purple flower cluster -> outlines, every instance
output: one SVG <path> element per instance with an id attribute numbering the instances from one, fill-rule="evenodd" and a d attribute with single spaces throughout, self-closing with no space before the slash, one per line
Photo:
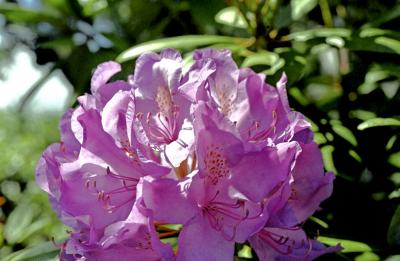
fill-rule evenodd
<path id="1" fill-rule="evenodd" d="M 301 113 L 292 111 L 289 106 L 285 86 L 287 78 L 284 74 L 275 87 L 265 83 L 265 75 L 256 73 L 249 69 L 239 69 L 227 50 L 204 49 L 193 52 L 194 64 L 184 73 L 181 55 L 171 48 L 158 53 L 147 53 L 138 58 L 134 74 L 125 81 L 108 81 L 121 69 L 119 63 L 107 62 L 99 65 L 92 77 L 90 93 L 78 98 L 79 106 L 66 112 L 60 122 L 61 142 L 49 146 L 37 164 L 37 181 L 41 188 L 49 194 L 51 203 L 61 220 L 72 229 L 69 239 L 62 245 L 61 260 L 184 260 L 233 260 L 235 243 L 247 243 L 254 249 L 260 260 L 311 260 L 323 254 L 340 250 L 340 247 L 326 247 L 319 242 L 307 237 L 300 225 L 318 209 L 321 202 L 331 195 L 334 174 L 324 172 L 320 151 L 314 141 L 310 126 Z M 177 248 L 173 248 L 165 239 L 178 236 Z M 179 229 L 173 229 L 166 224 L 180 224 Z"/>

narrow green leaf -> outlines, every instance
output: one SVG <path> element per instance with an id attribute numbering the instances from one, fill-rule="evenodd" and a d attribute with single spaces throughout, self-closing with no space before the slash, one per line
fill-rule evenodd
<path id="1" fill-rule="evenodd" d="M 223 9 L 218 12 L 215 17 L 215 21 L 221 24 L 227 25 L 238 28 L 247 29 L 248 25 L 245 19 L 239 10 L 235 6 L 231 6 Z"/>
<path id="2" fill-rule="evenodd" d="M 400 41 L 391 38 L 380 36 L 382 37 L 378 37 L 375 39 L 375 43 L 382 45 L 391 49 L 398 54 L 400 54 Z"/>
<path id="3" fill-rule="evenodd" d="M 246 57 L 241 65 L 241 67 L 249 67 L 259 65 L 267 65 L 271 66 L 278 62 L 279 58 L 278 54 L 272 52 L 262 51 L 263 52 L 258 52 L 253 54 Z"/>
<path id="4" fill-rule="evenodd" d="M 327 223 L 320 219 L 316 217 L 312 216 L 309 219 L 322 227 L 327 229 L 328 227 L 329 229 L 329 225 Z"/>
<path id="5" fill-rule="evenodd" d="M 224 36 L 210 35 L 187 35 L 185 36 L 180 36 L 160 39 L 147 42 L 137 45 L 125 51 L 119 55 L 116 59 L 119 62 L 125 62 L 136 58 L 140 55 L 145 52 L 155 51 L 159 51 L 165 48 L 184 48 L 186 49 L 191 48 L 195 48 L 200 46 L 204 46 L 223 43 L 240 45 L 245 46 L 249 46 L 254 42 L 254 38 L 240 38 Z"/>
<path id="6" fill-rule="evenodd" d="M 9 256 L 5 257 L 3 261 L 55 261 L 59 260 L 59 252 L 60 250 L 55 245 L 53 242 L 46 242 L 31 248 L 27 248 L 13 253 Z"/>
<path id="7" fill-rule="evenodd" d="M 322 38 L 335 36 L 336 37 L 348 38 L 351 36 L 351 32 L 349 29 L 341 28 L 319 28 L 315 29 L 312 29 L 304 31 L 296 32 L 292 33 L 288 36 L 288 40 L 293 40 L 303 42 L 303 41 L 307 41 L 314 38 Z"/>
<path id="8" fill-rule="evenodd" d="M 316 6 L 318 3 L 318 1 L 316 0 L 291 0 L 290 3 L 291 9 L 291 13 L 293 20 L 297 20 L 301 18 L 306 14 L 316 7 Z"/>
<path id="9" fill-rule="evenodd" d="M 351 131 L 351 130 L 344 126 L 340 124 L 332 124 L 332 130 L 338 135 L 347 141 L 354 146 L 357 146 L 357 142 L 356 138 L 352 132 Z"/>
<path id="10" fill-rule="evenodd" d="M 5 237 L 7 241 L 11 244 L 17 243 L 21 242 L 24 238 L 24 234 L 26 229 L 30 226 L 38 207 L 38 206 L 34 204 L 30 204 L 27 202 L 22 202 L 13 210 L 9 216 L 6 221 L 4 232 Z"/>
<path id="11" fill-rule="evenodd" d="M 392 245 L 400 246 L 400 206 L 399 206 L 392 217 L 389 227 L 388 231 L 387 238 L 389 244 Z"/>
<path id="12" fill-rule="evenodd" d="M 368 120 L 358 125 L 358 130 L 362 130 L 373 127 L 388 126 L 400 126 L 400 120 L 392 118 L 375 118 Z"/>
<path id="13" fill-rule="evenodd" d="M 359 252 L 371 252 L 372 248 L 366 244 L 361 242 L 354 241 L 342 239 L 333 238 L 329 237 L 320 236 L 316 239 L 321 242 L 327 245 L 331 246 L 335 246 L 339 243 L 343 248 L 342 252 L 344 253 Z"/>
<path id="14" fill-rule="evenodd" d="M 362 254 L 355 257 L 354 261 L 378 261 L 380 260 L 379 256 L 374 253 L 370 252 L 366 252 L 362 253 Z"/>
<path id="15" fill-rule="evenodd" d="M 381 25 L 382 24 L 397 18 L 400 17 L 400 5 L 395 5 L 392 9 L 388 10 L 385 12 L 380 14 L 378 18 L 377 16 L 377 19 L 373 19 L 368 23 L 363 26 L 363 27 L 370 26 L 374 26 L 376 27 Z"/>
<path id="16" fill-rule="evenodd" d="M 354 110 L 349 112 L 350 119 L 351 118 L 356 118 L 365 121 L 376 117 L 376 114 L 374 112 L 358 109 L 359 110 Z"/>
<path id="17" fill-rule="evenodd" d="M 321 148 L 321 150 L 324 164 L 325 168 L 327 171 L 331 171 L 337 174 L 337 171 L 335 167 L 333 159 L 333 155 L 334 147 L 331 145 L 326 145 Z"/>
<path id="18" fill-rule="evenodd" d="M 357 161 L 361 163 L 362 161 L 361 157 L 359 155 L 356 151 L 352 150 L 349 150 L 348 152 L 351 157 L 352 157 Z"/>

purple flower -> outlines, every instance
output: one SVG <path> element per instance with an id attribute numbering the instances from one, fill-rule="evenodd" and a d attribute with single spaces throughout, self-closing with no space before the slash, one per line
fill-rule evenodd
<path id="1" fill-rule="evenodd" d="M 171 247 L 167 244 L 165 244 L 160 241 L 154 226 L 152 212 L 146 209 L 141 206 L 141 200 L 137 200 L 129 215 L 125 220 L 116 222 L 106 227 L 102 238 L 89 245 L 85 234 L 72 234 L 71 238 L 63 245 L 61 255 L 66 260 L 101 260 L 114 261 L 124 260 L 127 258 L 138 260 L 152 260 L 156 261 L 161 260 L 174 260 L 174 254 Z"/>
<path id="2" fill-rule="evenodd" d="M 336 252 L 341 250 L 341 246 L 331 247 L 326 247 L 318 241 L 309 239 L 302 229 L 296 226 L 297 227 L 283 228 L 267 227 L 263 229 L 249 239 L 250 244 L 257 254 L 260 260 L 288 261 L 295 260 L 312 260 L 324 254 Z"/>
<path id="3" fill-rule="evenodd" d="M 183 73 L 181 56 L 176 50 L 166 49 L 159 54 L 147 53 L 138 58 L 134 74 L 128 77 L 128 81 L 109 81 L 121 69 L 119 64 L 112 62 L 100 64 L 92 76 L 91 93 L 78 97 L 79 106 L 65 112 L 60 124 L 61 142 L 49 146 L 38 162 L 36 175 L 39 186 L 49 194 L 50 201 L 62 221 L 72 229 L 69 239 L 62 246 L 61 256 L 62 260 L 232 260 L 235 252 L 235 244 L 249 242 L 261 260 L 311 260 L 323 254 L 339 251 L 340 246 L 329 248 L 307 237 L 301 226 L 332 193 L 333 173 L 324 173 L 321 154 L 313 139 L 309 124 L 303 115 L 290 109 L 285 85 L 287 80 L 283 74 L 276 87 L 265 83 L 265 76 L 248 69 L 239 69 L 227 50 L 206 49 L 194 51 L 194 62 L 187 73 Z M 177 237 L 177 250 L 162 241 L 167 237 Z M 166 224 L 180 224 L 181 228 L 162 233 Z"/>

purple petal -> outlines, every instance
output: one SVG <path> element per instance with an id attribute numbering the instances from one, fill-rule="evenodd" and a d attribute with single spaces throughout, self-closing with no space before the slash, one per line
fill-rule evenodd
<path id="1" fill-rule="evenodd" d="M 121 71 L 121 67 L 118 63 L 111 61 L 100 64 L 100 65 L 97 67 L 92 77 L 91 82 L 91 91 L 93 94 L 96 93 L 99 88 L 103 85 L 107 83 L 107 82 L 112 76 Z"/>
<path id="2" fill-rule="evenodd" d="M 296 160 L 296 164 L 294 168 L 293 178 L 294 180 L 290 185 L 292 193 L 288 203 L 281 213 L 290 212 L 288 213 L 293 213 L 297 220 L 297 224 L 303 222 L 319 208 L 320 203 L 331 195 L 333 188 L 333 183 L 334 177 L 333 173 L 324 173 L 323 163 L 321 153 L 317 145 L 312 143 L 313 144 L 302 144 L 302 151 Z"/>
<path id="3" fill-rule="evenodd" d="M 160 179 L 151 181 L 145 180 L 143 182 L 143 200 L 146 206 L 153 211 L 155 220 L 162 222 L 177 224 L 184 224 L 197 213 L 197 206 L 192 202 L 185 198 L 179 183 L 175 180 L 169 179 Z"/>
<path id="4" fill-rule="evenodd" d="M 160 55 L 153 53 L 147 53 L 142 55 L 137 59 L 133 82 L 134 88 L 138 89 L 145 99 L 155 99 L 160 88 L 166 88 L 169 92 L 177 89 L 181 78 L 181 62 L 182 62 L 180 54 L 170 49 L 165 51 Z"/>
<path id="5" fill-rule="evenodd" d="M 259 259 L 262 260 L 288 261 L 297 260 L 305 260 L 307 261 L 312 260 L 324 254 L 336 252 L 341 250 L 341 246 L 331 247 L 326 247 L 319 242 L 318 241 L 309 239 L 301 228 L 296 227 L 290 228 L 275 228 L 267 227 L 249 239 L 249 241 L 252 247 L 256 252 Z"/>
<path id="6" fill-rule="evenodd" d="M 207 221 L 199 217 L 190 222 L 190 224 L 185 225 L 181 231 L 178 240 L 179 247 L 177 261 L 185 261 L 189 260 L 194 261 L 201 261 L 205 260 L 210 261 L 232 261 L 234 252 L 234 242 L 225 240 L 219 233 L 210 227 Z"/>
<path id="7" fill-rule="evenodd" d="M 254 202 L 259 202 L 264 198 L 271 194 L 277 186 L 281 185 L 282 182 L 288 178 L 297 153 L 299 149 L 296 143 L 289 143 L 277 148 L 266 148 L 259 152 L 254 152 L 246 153 L 241 160 L 232 170 L 232 177 L 231 179 L 233 186 L 247 197 Z"/>

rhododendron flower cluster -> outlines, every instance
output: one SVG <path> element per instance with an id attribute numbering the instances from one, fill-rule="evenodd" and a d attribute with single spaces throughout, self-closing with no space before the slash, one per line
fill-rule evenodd
<path id="1" fill-rule="evenodd" d="M 138 58 L 134 73 L 125 81 L 110 81 L 111 77 L 120 71 L 120 65 L 114 62 L 107 62 L 98 66 L 92 77 L 90 94 L 78 97 L 79 106 L 66 112 L 60 122 L 61 142 L 49 146 L 37 164 L 37 182 L 49 195 L 51 203 L 62 222 L 71 227 L 70 236 L 62 246 L 60 256 L 62 260 L 209 260 L 233 260 L 236 244 L 247 244 L 254 249 L 260 260 L 311 260 L 323 254 L 340 250 L 340 247 L 327 247 L 306 235 L 301 226 L 319 207 L 320 203 L 331 195 L 334 174 L 324 172 L 321 154 L 313 139 L 309 124 L 303 115 L 290 109 L 286 92 L 286 76 L 282 75 L 275 87 L 265 83 L 265 75 L 256 73 L 249 68 L 239 69 L 227 50 L 204 49 L 193 53 L 193 65 L 184 73 L 181 55 L 176 50 L 166 49 L 159 54 L 147 52 Z M 172 237 L 177 237 L 177 246 L 172 247 L 167 241 Z"/>

